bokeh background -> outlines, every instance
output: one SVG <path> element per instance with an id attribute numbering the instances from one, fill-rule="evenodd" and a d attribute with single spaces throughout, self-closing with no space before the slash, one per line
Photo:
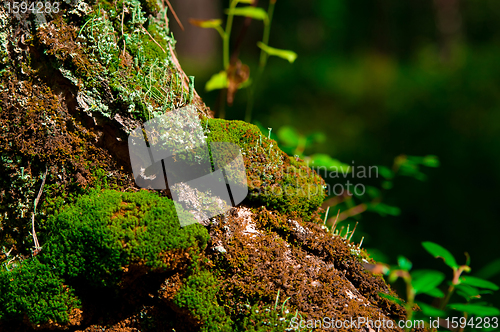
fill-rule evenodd
<path id="1" fill-rule="evenodd" d="M 348 164 L 392 166 L 396 156 L 403 154 L 413 156 L 436 155 L 441 162 L 438 168 L 421 168 L 426 177 L 424 181 L 405 176 L 397 177 L 383 199 L 386 204 L 399 207 L 402 212 L 396 216 L 365 212 L 343 222 L 360 221 L 353 239 L 357 243 L 364 235 L 364 245 L 378 259 L 394 265 L 399 254 L 412 260 L 415 268 L 435 268 L 452 275 L 442 262 L 431 257 L 421 246 L 422 241 L 433 241 L 450 250 L 461 264 L 465 263 L 464 251 L 470 253 L 472 273 L 500 284 L 499 261 L 500 171 L 500 1 L 496 0 L 377 0 L 340 0 L 290 1 L 277 0 L 269 43 L 273 47 L 292 50 L 299 55 L 293 65 L 280 58 L 271 57 L 256 89 L 252 121 L 276 132 L 283 126 L 289 126 L 304 135 L 319 131 L 325 134 L 326 139 L 309 147 L 304 154 L 323 153 Z M 223 18 L 228 1 L 184 0 L 170 0 L 185 28 L 182 32 L 171 17 L 180 62 L 187 74 L 196 76 L 196 88 L 207 104 L 216 112 L 222 107 L 219 91 L 205 92 L 205 84 L 213 74 L 222 70 L 222 44 L 217 31 L 190 26 L 188 19 Z M 260 51 L 256 44 L 262 38 L 263 22 L 253 21 L 244 38 L 239 58 L 250 67 L 251 75 L 256 72 Z M 237 92 L 234 105 L 225 108 L 225 118 L 244 120 L 248 96 L 245 88 Z M 235 19 L 233 45 L 243 23 L 243 19 Z M 369 179 L 366 184 L 380 187 L 381 179 Z M 267 9 L 268 1 L 259 0 L 258 6 Z M 487 299 L 500 307 L 500 299 L 491 297 Z"/>

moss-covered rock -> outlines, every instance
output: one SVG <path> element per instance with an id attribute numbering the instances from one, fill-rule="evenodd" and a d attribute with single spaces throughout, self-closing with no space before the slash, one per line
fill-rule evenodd
<path id="1" fill-rule="evenodd" d="M 210 272 L 206 271 L 202 271 L 192 275 L 186 279 L 184 284 L 175 295 L 174 302 L 176 305 L 188 311 L 195 321 L 195 325 L 199 326 L 201 331 L 218 331 L 222 332 L 227 331 L 232 331 L 232 323 L 226 314 L 224 308 L 218 305 L 217 298 L 217 294 L 220 289 L 220 284 Z"/>
<path id="2" fill-rule="evenodd" d="M 7 15 L 0 6 L 0 27 L 8 27 L 0 36 L 0 170 L 4 176 L 0 179 L 0 321 L 1 331 L 30 331 L 34 328 L 73 329 L 79 324 L 83 331 L 109 330 L 170 331 L 281 331 L 290 327 L 292 318 L 316 319 L 329 316 L 405 319 L 404 308 L 379 296 L 379 292 L 392 293 L 382 278 L 364 271 L 362 262 L 369 257 L 357 247 L 319 225 L 318 211 L 324 197 L 323 180 L 302 161 L 288 156 L 255 126 L 242 122 L 207 118 L 211 113 L 193 89 L 192 83 L 182 71 L 173 52 L 175 41 L 170 33 L 165 6 L 154 0 L 89 1 L 60 2 L 61 13 L 39 15 L 34 23 L 33 16 Z M 209 142 L 229 142 L 240 146 L 244 161 L 250 196 L 240 206 L 214 218 L 204 226 L 197 224 L 180 227 L 176 210 L 167 190 L 154 193 L 138 189 L 131 174 L 127 134 L 150 118 L 187 105 L 196 107 Z M 224 166 L 235 156 L 227 154 L 218 161 Z M 42 248 L 33 248 L 35 228 Z M 237 180 L 235 170 L 228 167 L 226 175 Z"/>
<path id="3" fill-rule="evenodd" d="M 73 289 L 63 284 L 63 280 L 51 265 L 42 264 L 36 257 L 18 264 L 13 264 L 5 268 L 0 267 L 0 321 L 18 320 L 23 321 L 25 318 L 30 325 L 35 326 L 48 323 L 59 324 L 65 324 L 69 322 L 71 316 L 79 311 L 80 303 L 79 299 L 75 295 Z"/>
<path id="4" fill-rule="evenodd" d="M 324 180 L 302 161 L 286 155 L 278 146 L 277 142 L 263 135 L 257 126 L 241 121 L 230 121 L 219 119 L 205 119 L 205 126 L 209 142 L 228 142 L 236 144 L 241 148 L 247 173 L 247 181 L 249 189 L 249 200 L 284 213 L 295 212 L 307 220 L 311 214 L 318 209 L 325 197 Z"/>
<path id="5" fill-rule="evenodd" d="M 174 270 L 194 270 L 198 265 L 198 259 L 205 248 L 209 239 L 206 229 L 197 223 L 184 227 L 180 226 L 173 201 L 146 191 L 127 193 L 109 190 L 103 190 L 80 197 L 76 202 L 50 218 L 50 239 L 43 247 L 42 253 L 35 258 L 0 269 L 0 319 L 13 319 L 22 320 L 26 314 L 31 324 L 68 323 L 71 310 L 79 307 L 80 302 L 75 296 L 69 285 L 80 279 L 92 287 L 127 287 L 136 279 L 150 272 L 164 272 Z M 193 310 L 202 310 L 199 303 Z M 194 286 L 193 282 L 188 280 L 188 285 Z"/>
<path id="6" fill-rule="evenodd" d="M 50 240 L 43 248 L 42 261 L 55 267 L 61 275 L 67 278 L 84 277 L 96 286 L 107 286 L 119 283 L 122 279 L 124 270 L 128 270 L 130 266 L 145 265 L 145 273 L 149 270 L 171 270 L 189 262 L 189 258 L 198 255 L 205 248 L 209 238 L 206 230 L 200 224 L 194 224 L 184 227 L 180 226 L 173 201 L 146 191 L 140 191 L 136 193 L 125 193 L 109 190 L 100 192 L 96 191 L 82 197 L 74 204 L 51 218 L 50 230 L 51 234 Z M 189 214 L 186 218 L 192 218 Z"/>

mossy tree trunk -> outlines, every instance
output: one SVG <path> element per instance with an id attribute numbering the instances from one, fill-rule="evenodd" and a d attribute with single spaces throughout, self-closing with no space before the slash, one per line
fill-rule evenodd
<path id="1" fill-rule="evenodd" d="M 0 9 L 0 250 L 0 328 L 24 330 L 50 328 L 81 328 L 87 331 L 105 326 L 136 328 L 142 331 L 179 331 L 284 330 L 300 317 L 307 319 L 337 318 L 404 319 L 403 307 L 379 296 L 379 292 L 392 293 L 383 279 L 364 270 L 363 263 L 369 260 L 365 252 L 345 239 L 327 232 L 319 216 L 323 181 L 301 161 L 290 158 L 254 126 L 241 122 L 214 119 L 181 68 L 174 53 L 175 41 L 169 29 L 166 7 L 153 1 L 122 0 L 93 2 L 65 1 L 41 13 L 9 13 L 6 7 Z M 144 121 L 186 105 L 193 105 L 205 120 L 208 140 L 238 143 L 244 156 L 250 194 L 242 204 L 204 226 L 197 224 L 181 230 L 172 215 L 173 206 L 167 191 L 139 192 L 132 175 L 127 146 L 127 135 Z M 35 233 L 41 247 L 35 246 Z"/>

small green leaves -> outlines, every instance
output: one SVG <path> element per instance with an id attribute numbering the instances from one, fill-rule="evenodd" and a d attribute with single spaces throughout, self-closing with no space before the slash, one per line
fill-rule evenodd
<path id="1" fill-rule="evenodd" d="M 408 271 L 412 268 L 412 264 L 408 259 L 403 256 L 399 255 L 398 258 L 398 263 L 399 267 L 403 270 Z"/>
<path id="2" fill-rule="evenodd" d="M 219 19 L 199 20 L 191 18 L 190 20 L 189 18 L 189 23 L 195 26 L 203 28 L 214 28 L 214 29 L 221 26 L 223 20 Z"/>
<path id="3" fill-rule="evenodd" d="M 439 289 L 437 288 L 433 288 L 433 289 L 423 292 L 422 293 L 426 294 L 432 297 L 439 298 L 444 298 L 445 294 Z"/>
<path id="4" fill-rule="evenodd" d="M 416 270 L 411 273 L 412 279 L 412 285 L 414 289 L 416 294 L 420 293 L 424 293 L 428 294 L 429 293 L 439 295 L 444 294 L 437 288 L 445 278 L 445 275 L 441 272 L 433 270 Z M 437 292 L 433 290 L 436 288 Z M 436 297 L 442 297 L 441 295 Z"/>
<path id="5" fill-rule="evenodd" d="M 456 291 L 458 295 L 462 296 L 464 298 L 468 301 L 469 301 L 474 298 L 480 298 L 480 294 L 483 293 L 478 289 L 477 288 L 461 283 L 463 284 L 458 284 L 456 287 Z"/>
<path id="6" fill-rule="evenodd" d="M 394 176 L 394 172 L 388 168 L 384 166 L 378 166 L 378 170 L 383 177 L 387 179 L 392 179 Z"/>
<path id="7" fill-rule="evenodd" d="M 424 157 L 422 161 L 422 164 L 428 167 L 439 167 L 440 163 L 438 157 L 433 155 L 428 155 Z"/>
<path id="8" fill-rule="evenodd" d="M 227 88 L 229 84 L 226 71 L 221 71 L 218 73 L 214 74 L 206 84 L 205 87 L 206 91 L 210 91 L 214 90 Z"/>
<path id="9" fill-rule="evenodd" d="M 296 146 L 299 144 L 300 138 L 299 134 L 297 132 L 293 127 L 289 126 L 284 126 L 279 129 L 277 133 L 279 140 L 283 142 L 285 145 L 290 146 Z"/>
<path id="10" fill-rule="evenodd" d="M 321 143 L 325 142 L 327 138 L 325 134 L 323 132 L 317 131 L 307 135 L 306 140 L 306 147 L 308 147 L 316 143 Z"/>
<path id="11" fill-rule="evenodd" d="M 222 24 L 222 20 L 220 19 L 201 20 L 193 19 L 191 18 L 189 21 L 192 25 L 203 28 L 212 28 L 216 30 L 224 40 L 225 37 L 225 33 L 221 26 Z"/>
<path id="12" fill-rule="evenodd" d="M 468 276 L 462 276 L 461 278 L 460 276 L 460 281 L 464 284 L 477 287 L 482 288 L 493 290 L 495 291 L 499 289 L 499 287 L 495 284 L 489 281 L 481 279 L 476 277 Z"/>
<path id="13" fill-rule="evenodd" d="M 247 7 L 242 7 L 232 8 L 225 10 L 225 13 L 229 15 L 241 16 L 248 17 L 259 20 L 267 21 L 268 17 L 267 13 L 264 9 L 257 7 L 249 6 L 245 6 Z"/>
<path id="14" fill-rule="evenodd" d="M 298 55 L 294 52 L 289 50 L 284 50 L 271 47 L 261 42 L 258 42 L 257 45 L 260 48 L 269 55 L 273 56 L 277 56 L 284 59 L 290 61 L 288 62 L 292 63 L 296 60 L 297 56 Z"/>
<path id="15" fill-rule="evenodd" d="M 452 303 L 454 304 L 450 304 L 446 307 L 462 312 L 463 312 L 481 317 L 488 316 L 496 316 L 500 315 L 500 310 L 494 307 L 486 306 L 478 304 L 470 304 Z"/>
<path id="16" fill-rule="evenodd" d="M 455 259 L 451 253 L 447 250 L 441 246 L 435 243 L 427 241 L 428 242 L 423 242 L 422 245 L 428 252 L 436 258 L 441 257 L 447 265 L 454 269 L 454 270 L 458 268 L 458 264 L 457 264 Z"/>
<path id="17" fill-rule="evenodd" d="M 330 157 L 329 155 L 325 154 L 318 153 L 311 156 L 310 157 L 311 162 L 311 166 L 318 167 L 322 166 L 330 169 L 331 171 L 333 167 L 335 171 L 343 173 L 347 173 L 346 174 L 351 172 L 351 167 L 349 167 L 349 165 L 343 163 L 336 159 Z"/>
<path id="18" fill-rule="evenodd" d="M 431 306 L 427 304 L 417 301 L 416 303 L 418 304 L 421 309 L 423 314 L 427 316 L 434 317 L 441 317 L 446 315 L 446 312 L 437 308 Z"/>

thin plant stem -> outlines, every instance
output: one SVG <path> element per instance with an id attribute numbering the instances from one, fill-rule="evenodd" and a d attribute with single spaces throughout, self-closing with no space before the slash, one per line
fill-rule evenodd
<path id="1" fill-rule="evenodd" d="M 233 18 L 232 10 L 237 6 L 238 0 L 231 0 L 230 3 L 229 11 L 223 40 L 223 59 L 224 69 L 227 70 L 229 66 L 229 44 L 232 26 Z"/>
<path id="2" fill-rule="evenodd" d="M 269 42 L 269 39 L 273 14 L 276 0 L 271 0 L 269 4 L 268 11 L 268 19 L 263 23 L 265 24 L 263 38 L 262 43 L 267 46 Z M 259 71 L 263 71 L 266 64 L 268 55 L 267 54 L 264 50 L 261 50 L 259 66 Z"/>
<path id="3" fill-rule="evenodd" d="M 43 178 L 42 183 L 38 194 L 34 202 L 34 210 L 32 214 L 32 234 L 34 242 L 35 252 L 34 250 L 34 255 L 36 255 L 41 249 L 41 248 L 38 241 L 35 229 L 35 222 L 36 208 L 39 201 L 41 197 L 45 183 L 48 170 L 47 165 L 46 168 Z"/>
<path id="4" fill-rule="evenodd" d="M 250 88 L 248 94 L 247 108 L 245 114 L 245 122 L 251 122 L 255 93 L 256 86 L 257 86 L 266 65 L 268 56 L 266 52 L 261 49 L 260 57 L 259 66 L 255 79 Z M 267 15 L 268 13 L 268 18 L 264 22 L 264 30 L 262 42 L 264 45 L 268 45 L 270 33 L 273 14 L 276 0 L 270 0 Z"/>

